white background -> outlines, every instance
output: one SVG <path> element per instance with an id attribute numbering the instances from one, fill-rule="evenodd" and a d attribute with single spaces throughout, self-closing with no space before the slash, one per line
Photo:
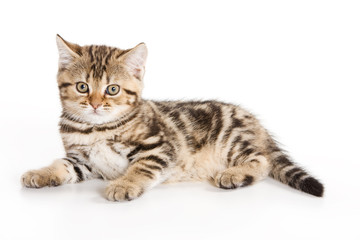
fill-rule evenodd
<path id="1" fill-rule="evenodd" d="M 359 1 L 288 1 L 123 1 L 63 1 L 1 1 L 0 6 L 0 66 L 1 70 L 0 81 L 0 153 L 1 158 L 0 239 L 266 239 L 359 239 L 360 194 L 359 173 L 360 166 L 359 145 L 360 15 Z M 149 53 L 145 82 L 144 97 L 150 99 L 215 99 L 240 104 L 255 113 L 296 161 L 322 180 L 327 188 L 323 199 L 309 196 L 270 179 L 250 187 L 232 191 L 219 190 L 208 183 L 184 183 L 158 186 L 135 201 L 123 203 L 110 203 L 102 196 L 106 182 L 97 181 L 44 189 L 23 189 L 20 185 L 20 176 L 24 171 L 44 166 L 64 154 L 57 126 L 60 109 L 56 79 L 58 56 L 54 37 L 58 32 L 67 40 L 82 44 L 105 44 L 128 49 L 143 41 L 148 45 Z"/>

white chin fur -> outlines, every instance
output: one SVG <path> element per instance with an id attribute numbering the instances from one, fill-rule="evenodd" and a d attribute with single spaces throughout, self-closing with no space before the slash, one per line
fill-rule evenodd
<path id="1" fill-rule="evenodd" d="M 82 121 L 92 124 L 102 124 L 114 121 L 120 118 L 122 114 L 126 112 L 126 111 L 131 107 L 127 105 L 111 107 L 113 108 L 109 111 L 106 111 L 101 107 L 95 111 L 98 113 L 94 113 L 94 111 L 92 107 L 85 108 L 80 108 L 74 104 L 68 104 L 66 107 L 68 113 L 69 113 L 74 117 Z"/>
<path id="2" fill-rule="evenodd" d="M 91 107 L 91 110 L 90 108 L 86 110 L 85 110 L 82 117 L 85 121 L 94 124 L 102 124 L 114 121 L 115 120 L 121 115 L 119 109 L 115 108 L 110 111 L 105 111 L 101 109 L 100 109 L 95 112 L 94 111 Z"/>
<path id="3" fill-rule="evenodd" d="M 113 121 L 117 118 L 113 116 L 109 113 L 105 114 L 104 113 L 100 114 L 91 113 L 87 113 L 86 115 L 85 113 L 83 117 L 85 121 L 94 124 L 101 124 Z"/>
<path id="4" fill-rule="evenodd" d="M 118 106 L 111 109 L 113 110 L 110 111 L 106 111 L 102 109 L 97 110 L 95 114 L 94 110 L 91 108 L 87 109 L 83 112 L 82 116 L 83 120 L 89 123 L 94 124 L 102 124 L 114 121 L 120 117 L 121 117 L 122 113 L 126 111 L 128 108 L 128 106 Z"/>

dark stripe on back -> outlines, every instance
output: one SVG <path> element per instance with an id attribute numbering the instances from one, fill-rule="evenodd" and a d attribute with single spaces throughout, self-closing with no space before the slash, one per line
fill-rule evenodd
<path id="1" fill-rule="evenodd" d="M 229 149 L 227 157 L 228 163 L 230 163 L 233 155 L 234 154 L 233 149 L 236 145 L 240 143 L 241 139 L 241 136 L 236 136 L 233 140 L 231 144 L 230 149 Z"/>
<path id="2" fill-rule="evenodd" d="M 241 128 L 245 127 L 245 124 L 244 124 L 242 119 L 233 118 L 232 121 L 232 123 L 231 128 L 233 129 L 237 128 Z"/>
<path id="3" fill-rule="evenodd" d="M 244 158 L 248 157 L 250 155 L 255 152 L 255 150 L 251 148 L 249 148 L 241 152 L 241 157 Z"/>
<path id="4" fill-rule="evenodd" d="M 197 144 L 193 136 L 187 132 L 186 126 L 185 122 L 180 119 L 180 114 L 177 110 L 173 110 L 175 111 L 170 112 L 169 116 L 172 120 L 172 121 L 180 132 L 182 133 L 185 138 L 187 144 L 190 149 L 194 152 L 197 147 L 196 144 Z"/>
<path id="5" fill-rule="evenodd" d="M 152 119 L 151 123 L 148 124 L 150 124 L 148 130 L 149 128 L 149 131 L 146 136 L 147 138 L 150 137 L 155 136 L 159 133 L 161 129 L 160 130 L 160 125 L 159 121 L 155 118 L 156 119 Z"/>
<path id="6" fill-rule="evenodd" d="M 165 114 L 169 113 L 169 112 L 174 109 L 167 104 L 162 102 L 154 102 L 157 107 L 158 107 L 159 111 Z"/>
<path id="7" fill-rule="evenodd" d="M 249 145 L 250 147 L 250 142 L 245 140 L 245 141 L 242 142 L 242 147 L 241 145 L 240 151 L 242 151 L 248 147 Z"/>
<path id="8" fill-rule="evenodd" d="M 242 120 L 235 118 L 236 113 L 236 109 L 234 108 L 233 107 L 232 112 L 230 117 L 232 121 L 230 125 L 225 131 L 224 135 L 223 136 L 222 143 L 226 143 L 228 140 L 230 136 L 234 129 L 235 128 L 241 128 L 246 126 L 243 124 L 243 120 Z"/>
<path id="9" fill-rule="evenodd" d="M 172 111 L 169 115 L 169 116 L 177 127 L 178 129 L 182 131 L 185 136 L 187 135 L 186 126 L 184 122 L 180 119 L 180 115 L 178 111 Z"/>
<path id="10" fill-rule="evenodd" d="M 216 141 L 218 136 L 220 133 L 223 126 L 222 113 L 221 107 L 218 106 L 214 104 L 211 104 L 210 106 L 212 111 L 213 117 L 213 124 L 211 133 L 209 139 L 210 142 L 214 142 Z"/>
<path id="11" fill-rule="evenodd" d="M 229 127 L 225 130 L 222 140 L 222 143 L 225 144 L 228 140 L 232 132 L 232 128 L 231 126 Z"/>
<path id="12" fill-rule="evenodd" d="M 187 108 L 189 119 L 192 123 L 192 125 L 194 128 L 194 130 L 200 130 L 209 132 L 211 128 L 212 123 L 212 119 L 213 113 L 204 109 Z"/>

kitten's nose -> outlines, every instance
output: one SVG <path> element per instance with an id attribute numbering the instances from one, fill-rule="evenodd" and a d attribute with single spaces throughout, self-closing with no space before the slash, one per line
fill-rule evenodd
<path id="1" fill-rule="evenodd" d="M 90 104 L 94 109 L 95 110 L 101 106 L 103 104 L 99 103 L 90 103 Z"/>

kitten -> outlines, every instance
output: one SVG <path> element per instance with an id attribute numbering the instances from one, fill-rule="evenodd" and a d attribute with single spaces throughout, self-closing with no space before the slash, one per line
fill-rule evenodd
<path id="1" fill-rule="evenodd" d="M 95 178 L 101 178 L 110 181 L 105 193 L 108 200 L 114 201 L 131 200 L 136 198 L 159 183 L 195 180 L 212 180 L 217 187 L 225 189 L 244 187 L 270 176 L 294 188 L 319 197 L 323 195 L 323 185 L 290 160 L 253 115 L 238 106 L 214 101 L 196 102 L 167 101 L 159 102 L 141 99 L 147 50 L 143 42 L 131 49 L 125 50 L 104 46 L 81 46 L 66 41 L 57 34 L 57 43 L 59 51 L 59 69 L 57 78 L 63 110 L 60 122 L 60 132 L 66 152 L 66 157 L 55 160 L 50 166 L 25 173 L 21 179 L 23 186 L 38 188 L 46 186 L 56 186 L 66 183 L 74 183 Z"/>

